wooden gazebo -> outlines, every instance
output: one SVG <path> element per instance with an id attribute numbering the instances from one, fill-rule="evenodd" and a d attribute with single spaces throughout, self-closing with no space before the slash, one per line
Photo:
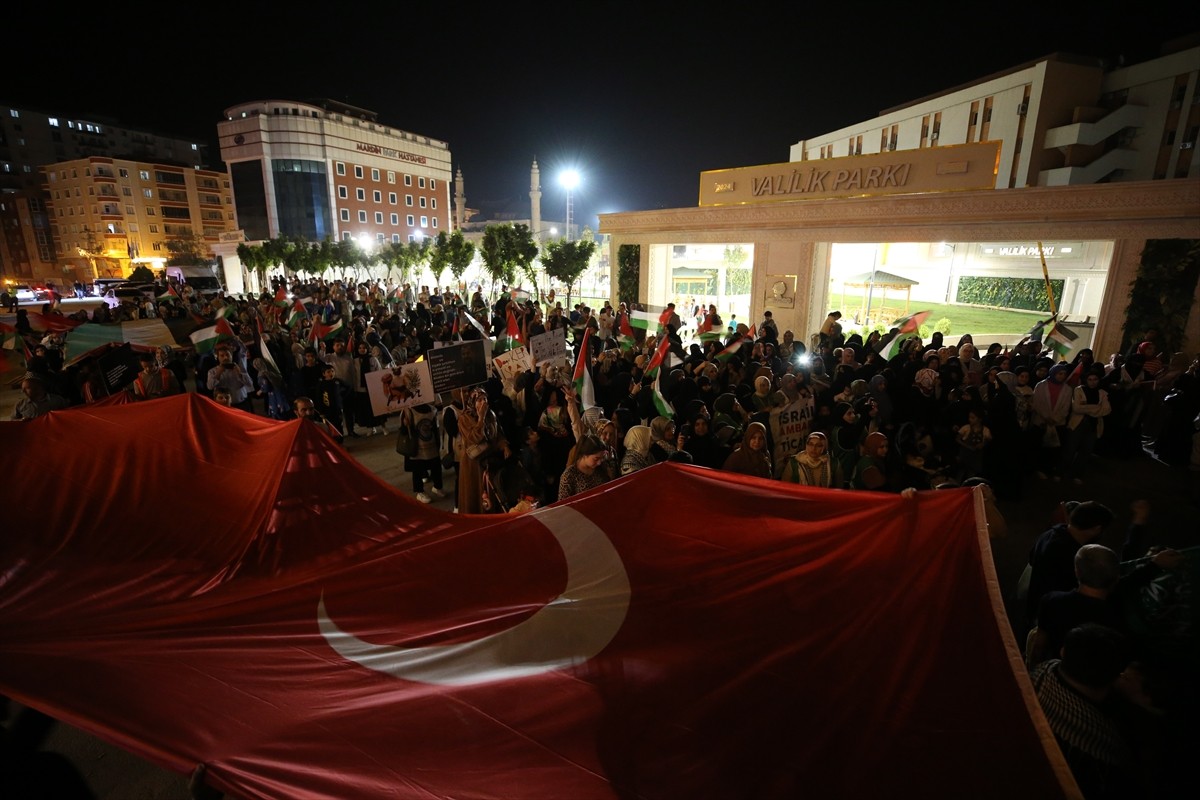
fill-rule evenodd
<path id="1" fill-rule="evenodd" d="M 876 308 L 876 317 L 885 317 L 891 319 L 907 316 L 909 312 L 912 286 L 919 285 L 919 281 L 879 270 L 875 270 L 845 278 L 842 282 L 843 306 L 845 297 L 846 289 L 861 289 L 861 301 L 856 312 L 851 314 L 857 323 L 864 324 L 871 310 L 867 303 L 870 296 L 870 305 Z M 905 303 L 903 310 L 896 308 L 888 308 L 886 304 L 888 291 L 904 293 Z M 847 313 L 850 309 L 843 308 L 843 314 Z M 881 300 L 876 306 L 877 299 Z M 878 291 L 879 298 L 875 297 Z"/>

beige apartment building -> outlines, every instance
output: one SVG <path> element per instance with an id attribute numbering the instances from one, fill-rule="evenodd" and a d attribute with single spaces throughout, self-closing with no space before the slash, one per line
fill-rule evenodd
<path id="1" fill-rule="evenodd" d="M 126 277 L 137 266 L 144 265 L 158 272 L 171 256 L 169 242 L 195 240 L 211 252 L 211 246 L 236 227 L 229 176 L 222 172 L 93 156 L 40 167 L 48 197 L 48 211 L 60 281 L 89 283 L 97 277 Z"/>

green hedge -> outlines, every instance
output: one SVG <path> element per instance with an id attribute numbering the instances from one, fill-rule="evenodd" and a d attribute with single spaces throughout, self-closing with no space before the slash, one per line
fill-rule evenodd
<path id="1" fill-rule="evenodd" d="M 956 302 L 994 307 L 1049 312 L 1045 280 L 1022 278 L 960 277 L 958 287 Z M 1064 280 L 1050 280 L 1057 306 L 1061 300 L 1065 284 Z"/>

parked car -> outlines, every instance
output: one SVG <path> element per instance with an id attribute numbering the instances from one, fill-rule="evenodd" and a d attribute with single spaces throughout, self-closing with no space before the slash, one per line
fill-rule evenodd
<path id="1" fill-rule="evenodd" d="M 46 287 L 40 286 L 16 285 L 11 288 L 10 292 L 16 295 L 18 303 L 46 302 L 51 300 L 51 293 Z"/>
<path id="2" fill-rule="evenodd" d="M 114 288 L 107 289 L 102 298 L 110 308 L 116 308 L 126 301 L 139 304 L 148 297 L 153 299 L 156 295 L 158 287 L 153 284 L 138 285 L 130 284 L 123 284 Z"/>
<path id="3" fill-rule="evenodd" d="M 127 279 L 123 278 L 96 278 L 93 283 L 93 294 L 98 297 L 104 297 L 108 290 L 128 283 Z"/>

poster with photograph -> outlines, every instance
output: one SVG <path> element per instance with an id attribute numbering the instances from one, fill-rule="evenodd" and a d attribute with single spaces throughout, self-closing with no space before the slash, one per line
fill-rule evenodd
<path id="1" fill-rule="evenodd" d="M 493 365 L 502 382 L 508 386 L 512 386 L 517 375 L 533 369 L 533 360 L 526 348 L 522 345 L 493 358 Z"/>
<path id="2" fill-rule="evenodd" d="M 384 416 L 395 413 L 406 407 L 435 402 L 437 398 L 431 377 L 428 362 L 421 361 L 416 363 L 399 365 L 366 374 L 365 378 L 372 411 L 377 416 Z"/>
<path id="3" fill-rule="evenodd" d="M 541 365 L 548 362 L 559 363 L 555 360 L 565 358 L 568 351 L 565 329 L 557 328 L 530 338 L 530 348 L 534 365 Z"/>

